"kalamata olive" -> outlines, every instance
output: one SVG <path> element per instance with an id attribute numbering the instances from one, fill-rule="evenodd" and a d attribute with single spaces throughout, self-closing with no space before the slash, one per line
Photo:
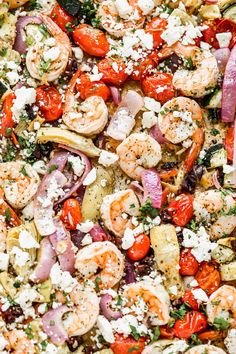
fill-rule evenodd
<path id="1" fill-rule="evenodd" d="M 72 352 L 75 352 L 78 348 L 80 346 L 83 344 L 83 339 L 81 337 L 77 336 L 73 337 L 70 337 L 66 342 L 67 345 L 69 350 Z"/>
<path id="2" fill-rule="evenodd" d="M 69 77 L 70 78 L 72 77 L 77 70 L 78 68 L 77 62 L 75 58 L 69 58 L 65 72 L 65 75 Z"/>
<path id="3" fill-rule="evenodd" d="M 1 314 L 6 323 L 9 324 L 15 322 L 15 320 L 19 317 L 23 315 L 23 312 L 20 306 L 16 304 L 11 306 L 5 311 L 1 311 Z"/>
<path id="4" fill-rule="evenodd" d="M 185 192 L 193 193 L 199 180 L 201 179 L 203 172 L 204 167 L 201 165 L 197 165 L 193 167 L 193 168 L 185 177 L 182 186 L 182 191 L 187 191 Z"/>

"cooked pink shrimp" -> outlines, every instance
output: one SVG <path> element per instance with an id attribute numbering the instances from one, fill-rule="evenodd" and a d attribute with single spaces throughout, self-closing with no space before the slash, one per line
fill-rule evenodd
<path id="1" fill-rule="evenodd" d="M 6 224 L 1 218 L 1 215 L 0 217 L 0 252 L 4 252 L 6 248 L 7 229 Z"/>
<path id="2" fill-rule="evenodd" d="M 185 354 L 226 354 L 226 352 L 220 348 L 209 344 L 204 344 L 206 345 L 199 345 L 192 348 L 186 351 Z"/>
<path id="3" fill-rule="evenodd" d="M 27 336 L 23 330 L 17 330 L 15 329 L 5 334 L 6 339 L 9 341 L 9 349 L 13 349 L 12 354 L 36 354 L 36 348 L 35 348 L 33 343 L 32 342 Z"/>
<path id="4" fill-rule="evenodd" d="M 21 6 L 22 6 L 30 0 L 4 0 L 4 2 L 8 3 L 10 7 L 10 9 L 15 9 Z"/>

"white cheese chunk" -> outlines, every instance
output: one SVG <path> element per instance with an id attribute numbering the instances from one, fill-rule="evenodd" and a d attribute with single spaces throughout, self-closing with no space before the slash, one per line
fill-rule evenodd
<path id="1" fill-rule="evenodd" d="M 224 33 L 220 33 L 216 34 L 216 37 L 218 41 L 220 48 L 230 47 L 229 46 L 232 36 L 232 33 L 230 32 L 222 32 Z"/>
<path id="2" fill-rule="evenodd" d="M 199 301 L 200 302 L 206 302 L 208 301 L 208 297 L 205 291 L 200 288 L 198 289 L 194 289 L 191 291 L 195 299 Z"/>
<path id="3" fill-rule="evenodd" d="M 0 253 L 0 270 L 3 271 L 7 271 L 9 263 L 9 255 L 5 253 L 1 252 Z"/>
<path id="4" fill-rule="evenodd" d="M 108 167 L 112 165 L 116 162 L 118 161 L 118 155 L 114 153 L 109 152 L 104 150 L 102 150 L 99 157 L 98 162 L 100 164 L 106 167 Z"/>
<path id="5" fill-rule="evenodd" d="M 97 324 L 98 328 L 101 332 L 102 335 L 106 341 L 106 342 L 110 343 L 114 343 L 115 339 L 113 334 L 113 330 L 111 325 L 110 323 L 104 316 L 100 315 L 99 315 L 97 320 Z"/>
<path id="6" fill-rule="evenodd" d="M 43 53 L 43 57 L 44 61 L 54 61 L 58 58 L 60 54 L 60 50 L 59 47 L 53 47 L 49 49 L 44 51 Z"/>
<path id="7" fill-rule="evenodd" d="M 96 180 L 97 176 L 96 168 L 94 167 L 88 174 L 84 180 L 83 183 L 84 187 L 85 186 L 91 185 Z"/>
<path id="8" fill-rule="evenodd" d="M 25 230 L 21 230 L 19 234 L 19 243 L 21 248 L 26 249 L 39 248 L 39 244 L 29 232 Z"/>

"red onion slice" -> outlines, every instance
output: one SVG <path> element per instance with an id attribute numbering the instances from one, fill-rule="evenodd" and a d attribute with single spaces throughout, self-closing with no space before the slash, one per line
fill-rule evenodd
<path id="1" fill-rule="evenodd" d="M 214 185 L 217 189 L 221 189 L 222 188 L 219 182 L 218 177 L 218 173 L 219 172 L 215 171 L 212 176 L 212 180 Z"/>
<path id="2" fill-rule="evenodd" d="M 210 5 L 213 4 L 217 4 L 218 2 L 218 0 L 205 0 L 205 3 Z"/>
<path id="3" fill-rule="evenodd" d="M 106 241 L 110 240 L 110 236 L 99 226 L 101 225 L 95 224 L 91 230 L 89 232 L 92 238 L 93 242 Z"/>
<path id="4" fill-rule="evenodd" d="M 21 54 L 25 53 L 27 49 L 27 46 L 25 40 L 26 40 L 26 36 L 24 28 L 29 24 L 41 24 L 42 22 L 43 21 L 39 18 L 35 16 L 21 16 L 23 17 L 19 17 L 17 22 L 16 25 L 16 35 L 15 42 L 13 48 L 13 49 L 17 51 Z"/>
<path id="5" fill-rule="evenodd" d="M 143 187 L 139 184 L 140 183 L 136 181 L 132 181 L 129 186 L 129 188 L 130 188 L 134 191 L 140 202 L 140 204 L 143 204 L 144 195 L 144 191 Z"/>
<path id="6" fill-rule="evenodd" d="M 108 320 L 121 318 L 122 316 L 121 312 L 112 310 L 111 307 L 112 296 L 108 294 L 106 294 L 102 296 L 100 302 L 100 308 L 102 313 Z"/>
<path id="7" fill-rule="evenodd" d="M 234 185 L 236 188 L 236 121 L 235 119 L 234 130 L 234 148 L 233 161 L 233 165 L 234 169 L 233 176 Z"/>
<path id="8" fill-rule="evenodd" d="M 134 264 L 127 260 L 125 262 L 125 280 L 126 284 L 130 284 L 135 282 L 136 280 L 136 276 L 134 270 Z"/>
<path id="9" fill-rule="evenodd" d="M 114 86 L 110 86 L 109 88 L 110 88 L 111 93 L 113 100 L 113 101 L 116 105 L 120 104 L 121 100 L 121 97 L 119 88 L 118 88 Z"/>
<path id="10" fill-rule="evenodd" d="M 150 132 L 150 136 L 156 140 L 159 144 L 167 143 L 169 142 L 163 135 L 157 123 L 155 126 L 151 128 Z"/>
<path id="11" fill-rule="evenodd" d="M 223 84 L 222 105 L 221 115 L 222 119 L 222 121 L 227 122 L 233 122 L 235 118 L 236 98 L 236 45 L 235 45 L 232 50 L 227 64 L 226 67 Z"/>
<path id="12" fill-rule="evenodd" d="M 65 167 L 69 156 L 69 152 L 63 151 L 56 151 L 53 156 L 53 157 L 49 162 L 47 166 L 47 169 L 50 169 L 50 167 L 54 166 L 52 165 L 56 166 L 56 169 L 62 172 L 63 171 Z"/>
<path id="13" fill-rule="evenodd" d="M 75 259 L 75 255 L 70 235 L 71 234 L 67 231 L 62 223 L 59 219 L 54 219 L 54 224 L 56 229 L 54 233 L 49 236 L 49 239 L 51 243 L 53 248 L 57 254 L 61 270 L 63 271 L 67 271 L 71 273 L 73 273 L 74 269 Z"/>
<path id="14" fill-rule="evenodd" d="M 143 187 L 144 189 L 144 199 L 143 203 L 148 199 L 146 198 L 150 198 L 153 207 L 155 208 L 159 208 L 161 207 L 162 199 L 162 190 L 161 181 L 159 175 L 156 171 L 150 169 L 142 172 L 141 178 Z"/>
<path id="15" fill-rule="evenodd" d="M 37 265 L 33 272 L 33 273 L 30 278 L 33 282 L 42 282 L 48 279 L 49 277 L 52 266 L 56 263 L 56 254 L 52 247 L 51 243 L 47 237 L 46 237 L 41 241 L 40 246 L 39 257 Z"/>
<path id="16" fill-rule="evenodd" d="M 64 314 L 71 311 L 71 309 L 65 305 L 63 305 L 49 311 L 45 314 L 43 315 L 42 319 L 42 323 L 43 329 L 50 339 L 52 343 L 56 345 L 60 345 L 64 344 L 68 337 L 67 333 L 64 327 L 62 322 L 62 318 Z"/>
<path id="17" fill-rule="evenodd" d="M 218 49 L 213 53 L 217 61 L 218 67 L 221 72 L 224 72 L 226 66 L 230 56 L 230 49 L 228 48 L 221 48 L 219 49 Z"/>

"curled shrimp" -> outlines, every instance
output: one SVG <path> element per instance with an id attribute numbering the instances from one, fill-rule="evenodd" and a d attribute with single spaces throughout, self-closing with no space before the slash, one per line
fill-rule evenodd
<path id="1" fill-rule="evenodd" d="M 31 47 L 29 49 L 26 56 L 26 65 L 29 72 L 32 77 L 36 79 L 40 80 L 45 83 L 56 80 L 64 71 L 66 67 L 69 57 L 71 53 L 71 46 L 70 41 L 68 37 L 51 18 L 45 15 L 41 14 L 40 16 L 49 33 L 52 35 L 55 40 L 55 45 L 49 49 L 53 52 L 53 59 L 49 59 L 45 61 L 44 56 L 45 52 L 45 48 L 40 44 L 42 43 L 37 43 Z M 45 70 L 45 63 L 48 64 L 48 68 Z"/>
<path id="2" fill-rule="evenodd" d="M 154 139 L 150 136 L 144 133 L 133 133 L 122 142 L 117 148 L 117 153 L 119 157 L 119 164 L 122 170 L 131 178 L 140 181 L 142 172 L 146 169 L 154 167 L 158 164 L 162 157 L 160 144 Z"/>
<path id="3" fill-rule="evenodd" d="M 5 334 L 6 340 L 8 340 L 9 344 L 9 349 L 14 350 L 10 352 L 13 354 L 35 354 L 36 350 L 33 343 L 32 342 L 27 336 L 23 330 L 17 330 L 15 329 Z"/>
<path id="4" fill-rule="evenodd" d="M 0 217 L 0 252 L 4 252 L 6 248 L 7 231 L 6 223 L 1 219 L 1 215 Z"/>
<path id="5" fill-rule="evenodd" d="M 28 2 L 30 0 L 5 0 L 4 2 L 8 3 L 10 8 L 11 9 L 15 9 L 21 6 L 22 6 Z"/>
<path id="6" fill-rule="evenodd" d="M 138 0 L 126 0 L 124 9 L 124 3 L 119 7 L 119 0 L 111 1 L 113 0 L 105 0 L 100 3 L 97 14 L 100 19 L 102 27 L 110 34 L 118 38 L 124 36 L 127 30 L 132 30 L 140 28 L 143 26 L 145 19 L 141 12 L 140 8 L 138 6 Z M 119 17 L 119 23 L 117 20 Z"/>
<path id="7" fill-rule="evenodd" d="M 225 195 L 221 191 L 217 190 L 209 190 L 201 193 L 197 193 L 194 199 L 193 204 L 194 213 L 197 221 L 206 221 L 209 225 L 209 233 L 212 239 L 219 239 L 224 235 L 228 235 L 234 230 L 236 223 L 236 216 L 229 212 L 236 206 L 236 202 L 230 194 Z"/>
<path id="8" fill-rule="evenodd" d="M 74 305 L 72 308 L 72 311 L 68 312 L 67 316 L 63 323 L 69 337 L 82 335 L 88 332 L 95 324 L 99 314 L 99 299 L 97 296 L 95 291 L 91 288 L 87 287 L 83 288 L 78 285 L 73 288 L 71 293 L 69 294 L 70 298 Z"/>
<path id="9" fill-rule="evenodd" d="M 226 354 L 226 352 L 222 349 L 218 347 L 208 344 L 204 344 L 206 345 L 201 345 L 195 346 L 185 352 L 185 354 Z"/>
<path id="10" fill-rule="evenodd" d="M 132 224 L 131 219 L 132 216 L 138 216 L 139 212 L 139 202 L 133 190 L 128 189 L 126 190 L 120 191 L 110 195 L 105 196 L 102 203 L 100 211 L 101 211 L 101 216 L 104 222 L 105 226 L 117 236 L 122 237 L 127 227 L 132 228 Z"/>
<path id="11" fill-rule="evenodd" d="M 36 193 L 39 185 L 40 179 L 37 173 L 31 165 L 27 164 L 22 161 L 17 161 L 11 162 L 0 163 L 0 185 L 3 189 L 5 197 L 8 203 L 15 208 L 20 209 L 24 208 L 31 200 Z"/>
<path id="12" fill-rule="evenodd" d="M 141 281 L 127 286 L 124 291 L 123 295 L 128 301 L 126 306 L 130 307 L 137 302 L 139 298 L 143 299 L 147 306 L 147 318 L 151 321 L 152 325 L 162 325 L 167 324 L 170 318 L 169 314 L 170 302 L 169 296 L 164 287 L 160 285 L 154 286 Z"/>
<path id="13" fill-rule="evenodd" d="M 65 96 L 65 102 L 63 116 L 63 121 L 70 129 L 75 131 L 80 134 L 85 135 L 91 135 L 100 133 L 105 127 L 107 123 L 108 119 L 108 110 L 106 105 L 102 97 L 98 96 L 92 96 L 87 98 L 80 104 L 77 103 L 75 94 L 74 92 L 77 80 L 81 72 L 80 68 L 73 77 L 67 90 Z"/>
<path id="14" fill-rule="evenodd" d="M 85 247 L 78 252 L 76 258 L 75 267 L 77 271 L 79 277 L 83 279 L 90 279 L 92 280 L 99 279 L 99 287 L 107 289 L 113 286 L 119 282 L 123 275 L 124 265 L 124 261 L 122 253 L 119 250 L 114 244 L 108 241 L 103 242 L 95 242 Z"/>
<path id="15" fill-rule="evenodd" d="M 222 318 L 226 320 L 230 323 L 231 328 L 236 328 L 236 291 L 235 287 L 228 285 L 224 285 L 219 288 L 213 293 L 211 295 L 208 300 L 206 310 L 209 323 L 214 323 L 215 318 Z"/>

